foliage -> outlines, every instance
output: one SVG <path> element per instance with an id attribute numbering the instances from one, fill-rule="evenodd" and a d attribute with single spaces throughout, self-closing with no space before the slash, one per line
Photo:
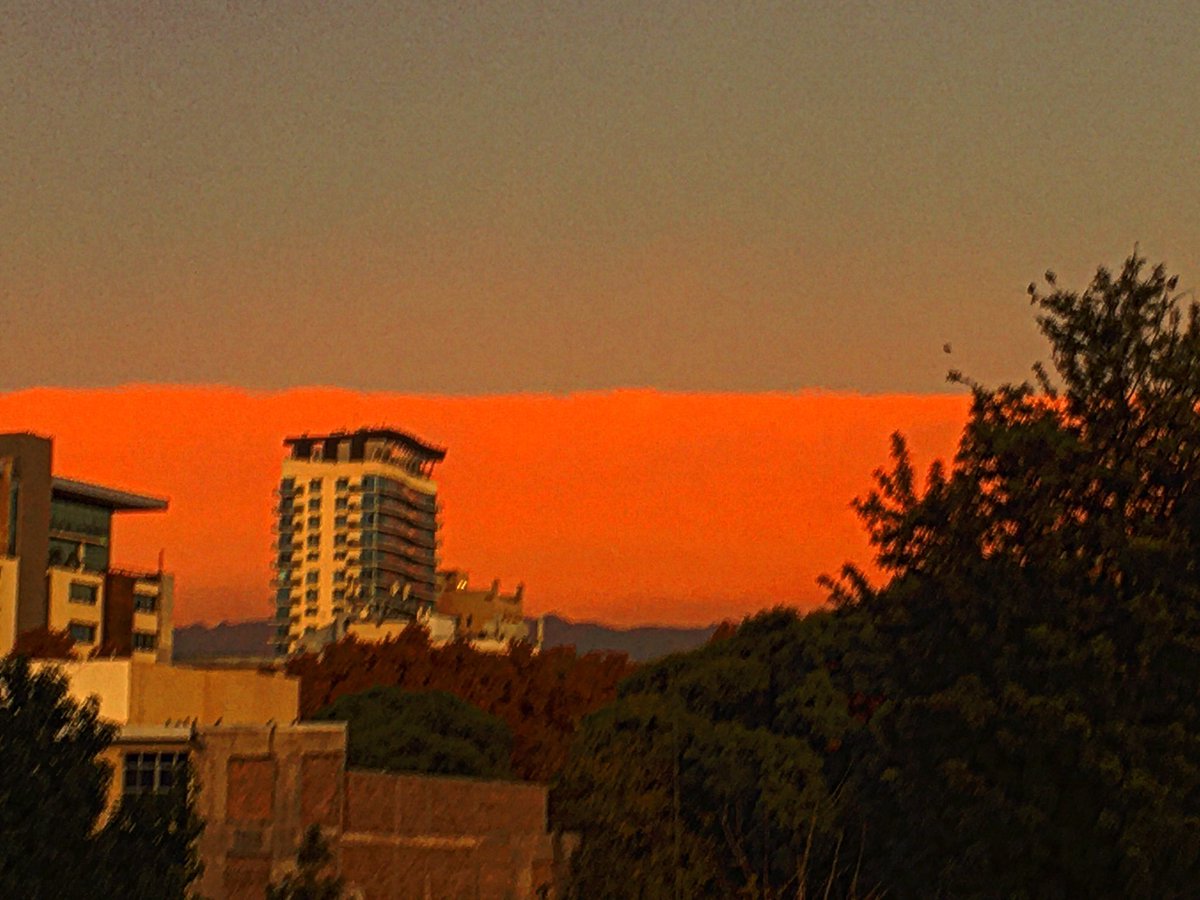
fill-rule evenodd
<path id="1" fill-rule="evenodd" d="M 394 639 L 378 643 L 362 643 L 347 639 L 325 649 L 320 656 L 303 655 L 288 662 L 287 672 L 301 679 L 301 713 L 306 718 L 343 695 L 359 693 L 373 686 L 446 691 L 504 721 L 512 733 L 511 772 L 520 779 L 548 782 L 562 767 L 571 741 L 583 716 L 615 698 L 617 683 L 634 668 L 624 655 L 593 653 L 578 657 L 570 647 L 535 653 L 526 645 L 517 645 L 506 654 L 485 654 L 460 641 L 434 648 L 424 630 L 413 626 Z"/>
<path id="2" fill-rule="evenodd" d="M 47 628 L 39 628 L 23 632 L 17 636 L 13 653 L 32 659 L 75 660 L 74 641 L 67 630 L 55 630 Z"/>
<path id="3" fill-rule="evenodd" d="M 195 810 L 195 780 L 190 769 L 181 772 L 170 791 L 124 797 L 98 836 L 98 850 L 105 863 L 96 885 L 95 896 L 121 897 L 130 900 L 182 900 L 189 896 L 188 888 L 202 873 L 203 867 L 199 859 L 197 844 L 204 826 Z"/>
<path id="4" fill-rule="evenodd" d="M 56 667 L 32 668 L 27 657 L 15 654 L 0 660 L 0 835 L 0 896 L 28 898 L 89 898 L 108 895 L 135 898 L 183 898 L 190 883 L 200 872 L 195 845 L 202 826 L 196 816 L 186 778 L 172 795 L 123 802 L 102 829 L 98 827 L 112 775 L 110 768 L 100 757 L 114 741 L 117 729 L 99 719 L 96 700 L 78 703 L 69 696 L 66 679 Z"/>
<path id="5" fill-rule="evenodd" d="M 1048 272 L 1049 294 L 1029 288 L 1052 353 L 1053 371 L 1035 367 L 1036 381 L 989 390 L 953 374 L 973 390 L 972 412 L 950 472 L 935 465 L 921 489 L 902 439 L 895 440 L 892 466 L 858 505 L 889 581 L 876 591 L 852 568 L 835 595 L 840 603 L 871 619 L 881 639 L 875 679 L 890 698 L 873 721 L 878 780 L 864 780 L 859 794 L 865 818 L 905 824 L 867 851 L 868 867 L 898 895 L 1181 896 L 1191 894 L 1200 865 L 1200 420 L 1200 322 L 1195 303 L 1185 306 L 1161 266 L 1149 271 L 1135 254 L 1115 276 L 1102 268 L 1083 293 L 1061 290 Z"/>
<path id="6" fill-rule="evenodd" d="M 694 652 L 674 656 L 642 668 L 622 685 L 618 701 L 588 718 L 552 796 L 555 827 L 578 832 L 582 841 L 573 861 L 572 896 L 796 897 L 807 891 L 829 891 L 829 896 L 861 895 L 855 877 L 854 840 L 844 841 L 838 825 L 848 747 L 864 729 L 851 679 L 830 669 L 830 662 L 845 656 L 835 618 L 827 613 L 805 617 L 780 609 L 751 618 L 737 631 Z"/>
<path id="7" fill-rule="evenodd" d="M 265 900 L 340 900 L 343 896 L 343 880 L 331 871 L 334 867 L 333 855 L 319 826 L 311 825 L 305 832 L 298 850 L 296 872 L 288 874 L 279 882 L 268 886 Z"/>
<path id="8" fill-rule="evenodd" d="M 510 777 L 511 733 L 505 723 L 445 691 L 415 691 L 377 686 L 356 694 L 344 695 L 312 715 L 314 719 L 347 721 L 349 734 L 348 764 L 361 768 L 495 778 Z"/>
<path id="9" fill-rule="evenodd" d="M 111 772 L 99 757 L 115 737 L 115 728 L 100 721 L 96 702 L 78 704 L 68 696 L 66 679 L 54 668 L 32 669 L 27 657 L 13 655 L 0 660 L 0 835 L 0 896 L 36 899 L 85 896 L 90 876 L 88 862 L 93 859 L 93 828 L 103 809 Z"/>

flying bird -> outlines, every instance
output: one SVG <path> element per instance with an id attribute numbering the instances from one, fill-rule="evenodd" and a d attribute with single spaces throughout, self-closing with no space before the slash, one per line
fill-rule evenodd
<path id="1" fill-rule="evenodd" d="M 944 343 L 942 348 L 944 353 L 949 354 L 951 353 L 951 344 L 948 342 Z"/>

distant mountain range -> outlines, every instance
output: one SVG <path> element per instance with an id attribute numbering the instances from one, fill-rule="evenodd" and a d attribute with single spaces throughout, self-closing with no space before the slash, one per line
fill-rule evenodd
<path id="1" fill-rule="evenodd" d="M 595 651 L 623 652 L 636 661 L 644 661 L 696 648 L 706 642 L 716 627 L 680 628 L 651 626 L 622 629 L 596 623 L 576 622 L 553 615 L 544 616 L 544 647 L 574 646 L 579 654 Z M 238 622 L 222 622 L 214 626 L 192 625 L 176 628 L 174 634 L 174 659 L 181 662 L 195 662 L 203 660 L 262 658 L 271 656 L 276 624 L 270 620 L 249 620 Z M 536 627 L 536 619 L 527 619 L 531 634 Z"/>

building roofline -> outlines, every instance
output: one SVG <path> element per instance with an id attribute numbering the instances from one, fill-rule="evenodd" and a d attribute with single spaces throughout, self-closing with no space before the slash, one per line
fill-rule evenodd
<path id="1" fill-rule="evenodd" d="M 382 439 L 394 442 L 434 462 L 441 462 L 446 454 L 446 449 L 426 442 L 406 432 L 389 428 L 364 428 L 353 431 L 337 431 L 324 434 L 289 436 L 284 439 L 284 445 L 291 448 L 304 444 L 310 445 L 329 440 L 343 440 L 357 437 L 364 439 Z"/>
<path id="2" fill-rule="evenodd" d="M 52 495 L 82 500 L 117 511 L 162 511 L 168 509 L 168 500 L 135 493 L 74 479 L 55 476 L 52 479 Z"/>

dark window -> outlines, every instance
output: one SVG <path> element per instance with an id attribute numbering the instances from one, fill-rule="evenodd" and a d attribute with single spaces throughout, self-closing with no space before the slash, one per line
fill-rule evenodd
<path id="1" fill-rule="evenodd" d="M 319 598 L 319 593 L 318 589 L 308 589 L 305 594 L 305 599 L 306 603 L 316 603 Z"/>
<path id="2" fill-rule="evenodd" d="M 335 510 L 346 510 L 348 506 L 348 497 L 338 497 L 335 501 Z"/>
<path id="3" fill-rule="evenodd" d="M 290 588 L 277 588 L 276 599 L 277 603 L 284 602 L 289 602 L 291 598 L 291 593 Z"/>
<path id="4" fill-rule="evenodd" d="M 72 622 L 69 626 L 69 633 L 72 639 L 78 643 L 94 643 L 96 635 L 96 626 L 92 624 Z"/>
<path id="5" fill-rule="evenodd" d="M 295 481 L 294 477 L 286 477 L 281 479 L 280 486 L 281 493 L 287 493 L 293 491 L 295 487 Z"/>
<path id="6" fill-rule="evenodd" d="M 321 502 L 319 498 L 313 498 L 308 501 L 307 505 L 308 511 L 315 511 L 320 509 Z"/>
<path id="7" fill-rule="evenodd" d="M 71 582 L 69 589 L 69 602 L 92 605 L 96 604 L 98 597 L 98 586 L 94 584 L 90 584 L 81 582 Z"/>
<path id="8" fill-rule="evenodd" d="M 346 574 L 345 570 L 339 569 L 333 573 L 333 579 L 335 583 L 344 583 L 346 579 Z"/>
<path id="9" fill-rule="evenodd" d="M 317 584 L 319 580 L 319 572 L 316 570 L 311 570 L 306 573 L 305 580 L 306 584 Z"/>
<path id="10" fill-rule="evenodd" d="M 320 492 L 322 488 L 322 480 L 318 478 L 309 480 L 309 486 L 308 484 L 310 492 Z"/>
<path id="11" fill-rule="evenodd" d="M 348 521 L 347 516 L 343 515 L 335 517 L 335 524 L 334 522 L 336 528 L 343 528 L 347 527 Z"/>
<path id="12" fill-rule="evenodd" d="M 347 543 L 347 535 L 344 533 L 338 533 L 334 535 L 334 546 L 345 546 Z"/>
<path id="13" fill-rule="evenodd" d="M 132 637 L 132 646 L 134 650 L 151 651 L 155 650 L 157 643 L 157 635 L 153 633 L 134 631 Z"/>
<path id="14" fill-rule="evenodd" d="M 317 548 L 320 544 L 320 538 L 319 534 L 308 535 L 306 542 L 306 546 L 309 548 Z"/>
<path id="15" fill-rule="evenodd" d="M 336 489 L 339 491 L 343 491 L 348 489 L 349 483 L 349 478 L 339 478 L 336 482 Z"/>
<path id="16" fill-rule="evenodd" d="M 334 590 L 333 595 L 334 601 L 343 601 L 346 596 L 346 590 L 341 588 Z"/>
<path id="17" fill-rule="evenodd" d="M 157 598 L 155 595 L 143 594 L 135 594 L 134 599 L 134 607 L 135 611 L 145 613 L 154 613 L 157 608 Z"/>
<path id="18" fill-rule="evenodd" d="M 125 795 L 134 795 L 169 791 L 184 774 L 188 758 L 186 752 L 167 752 L 163 753 L 143 752 L 125 754 L 123 789 Z"/>
<path id="19" fill-rule="evenodd" d="M 308 517 L 307 525 L 309 529 L 319 529 L 320 525 L 320 517 L 318 516 Z"/>

